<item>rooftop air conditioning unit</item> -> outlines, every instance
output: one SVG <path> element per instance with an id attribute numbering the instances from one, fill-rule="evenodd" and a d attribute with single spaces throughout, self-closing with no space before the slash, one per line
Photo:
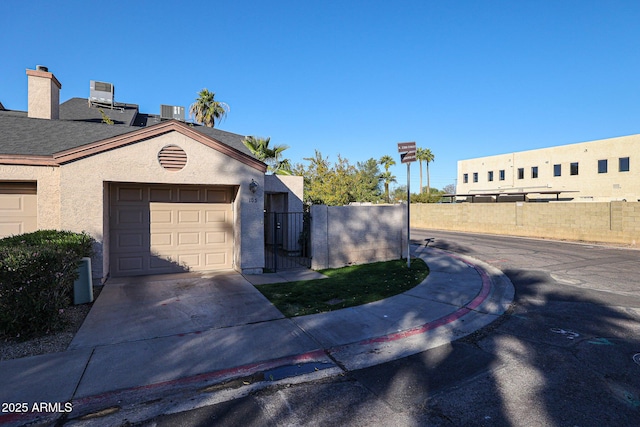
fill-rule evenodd
<path id="1" fill-rule="evenodd" d="M 185 121 L 185 107 L 179 106 L 161 105 L 161 119 L 173 119 L 181 121 Z"/>
<path id="2" fill-rule="evenodd" d="M 113 84 L 104 82 L 90 80 L 90 93 L 89 102 L 93 105 L 99 105 L 110 106 L 112 109 L 114 106 L 114 88 Z"/>

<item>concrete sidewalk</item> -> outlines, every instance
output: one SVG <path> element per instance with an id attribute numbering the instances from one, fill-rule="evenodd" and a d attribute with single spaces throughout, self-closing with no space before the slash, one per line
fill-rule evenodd
<path id="1" fill-rule="evenodd" d="M 27 413 L 16 411 L 0 413 L 0 424 L 17 425 L 33 420 L 49 421 L 64 418 L 67 425 L 106 425 L 140 421 L 162 413 L 178 412 L 230 399 L 273 384 L 308 381 L 390 361 L 442 345 L 469 334 L 497 319 L 506 310 L 513 299 L 514 291 L 510 281 L 498 270 L 480 261 L 432 248 L 413 246 L 414 255 L 425 260 L 431 270 L 427 279 L 409 291 L 378 302 L 331 312 L 286 319 L 249 282 L 259 285 L 269 278 L 276 281 L 298 280 L 300 273 L 247 276 L 229 273 L 210 282 L 185 281 L 183 287 L 167 276 L 165 288 L 156 280 L 151 288 L 125 281 L 107 284 L 69 349 L 65 352 L 0 362 L 0 403 L 26 403 Z M 133 293 L 127 301 L 140 302 L 116 312 L 117 293 Z M 210 296 L 216 286 L 237 296 L 220 301 Z M 201 309 L 206 306 L 221 315 L 216 316 Z M 306 271 L 303 277 L 314 278 L 318 273 Z M 233 305 L 231 311 L 222 309 L 229 304 Z"/>

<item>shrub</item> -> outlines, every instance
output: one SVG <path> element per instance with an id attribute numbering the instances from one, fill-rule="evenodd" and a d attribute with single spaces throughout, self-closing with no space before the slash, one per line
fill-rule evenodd
<path id="1" fill-rule="evenodd" d="M 71 304 L 73 284 L 78 274 L 77 268 L 81 257 L 91 255 L 93 239 L 89 235 L 60 231 L 45 230 L 37 232 L 0 239 L 0 334 L 15 337 L 25 338 L 53 331 L 62 327 L 62 312 Z"/>

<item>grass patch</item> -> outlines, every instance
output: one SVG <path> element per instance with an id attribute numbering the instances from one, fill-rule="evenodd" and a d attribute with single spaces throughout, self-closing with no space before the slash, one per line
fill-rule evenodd
<path id="1" fill-rule="evenodd" d="M 404 292 L 414 287 L 424 280 L 430 272 L 423 259 L 412 259 L 411 269 L 407 269 L 406 260 L 398 260 L 351 266 L 335 269 L 320 270 L 328 279 L 268 284 L 257 286 L 258 290 L 267 298 L 287 317 L 291 317 L 325 312 L 360 305 L 379 300 Z"/>

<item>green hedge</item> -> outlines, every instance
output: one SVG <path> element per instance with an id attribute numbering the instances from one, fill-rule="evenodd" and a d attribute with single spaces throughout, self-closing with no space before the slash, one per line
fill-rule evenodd
<path id="1" fill-rule="evenodd" d="M 66 231 L 42 230 L 37 232 L 0 239 L 0 335 L 12 337 L 27 338 L 55 331 L 63 326 L 62 313 L 72 302 L 73 284 L 78 274 L 78 263 L 83 256 L 91 256 L 92 252 L 93 239 L 85 233 L 74 233 Z"/>

